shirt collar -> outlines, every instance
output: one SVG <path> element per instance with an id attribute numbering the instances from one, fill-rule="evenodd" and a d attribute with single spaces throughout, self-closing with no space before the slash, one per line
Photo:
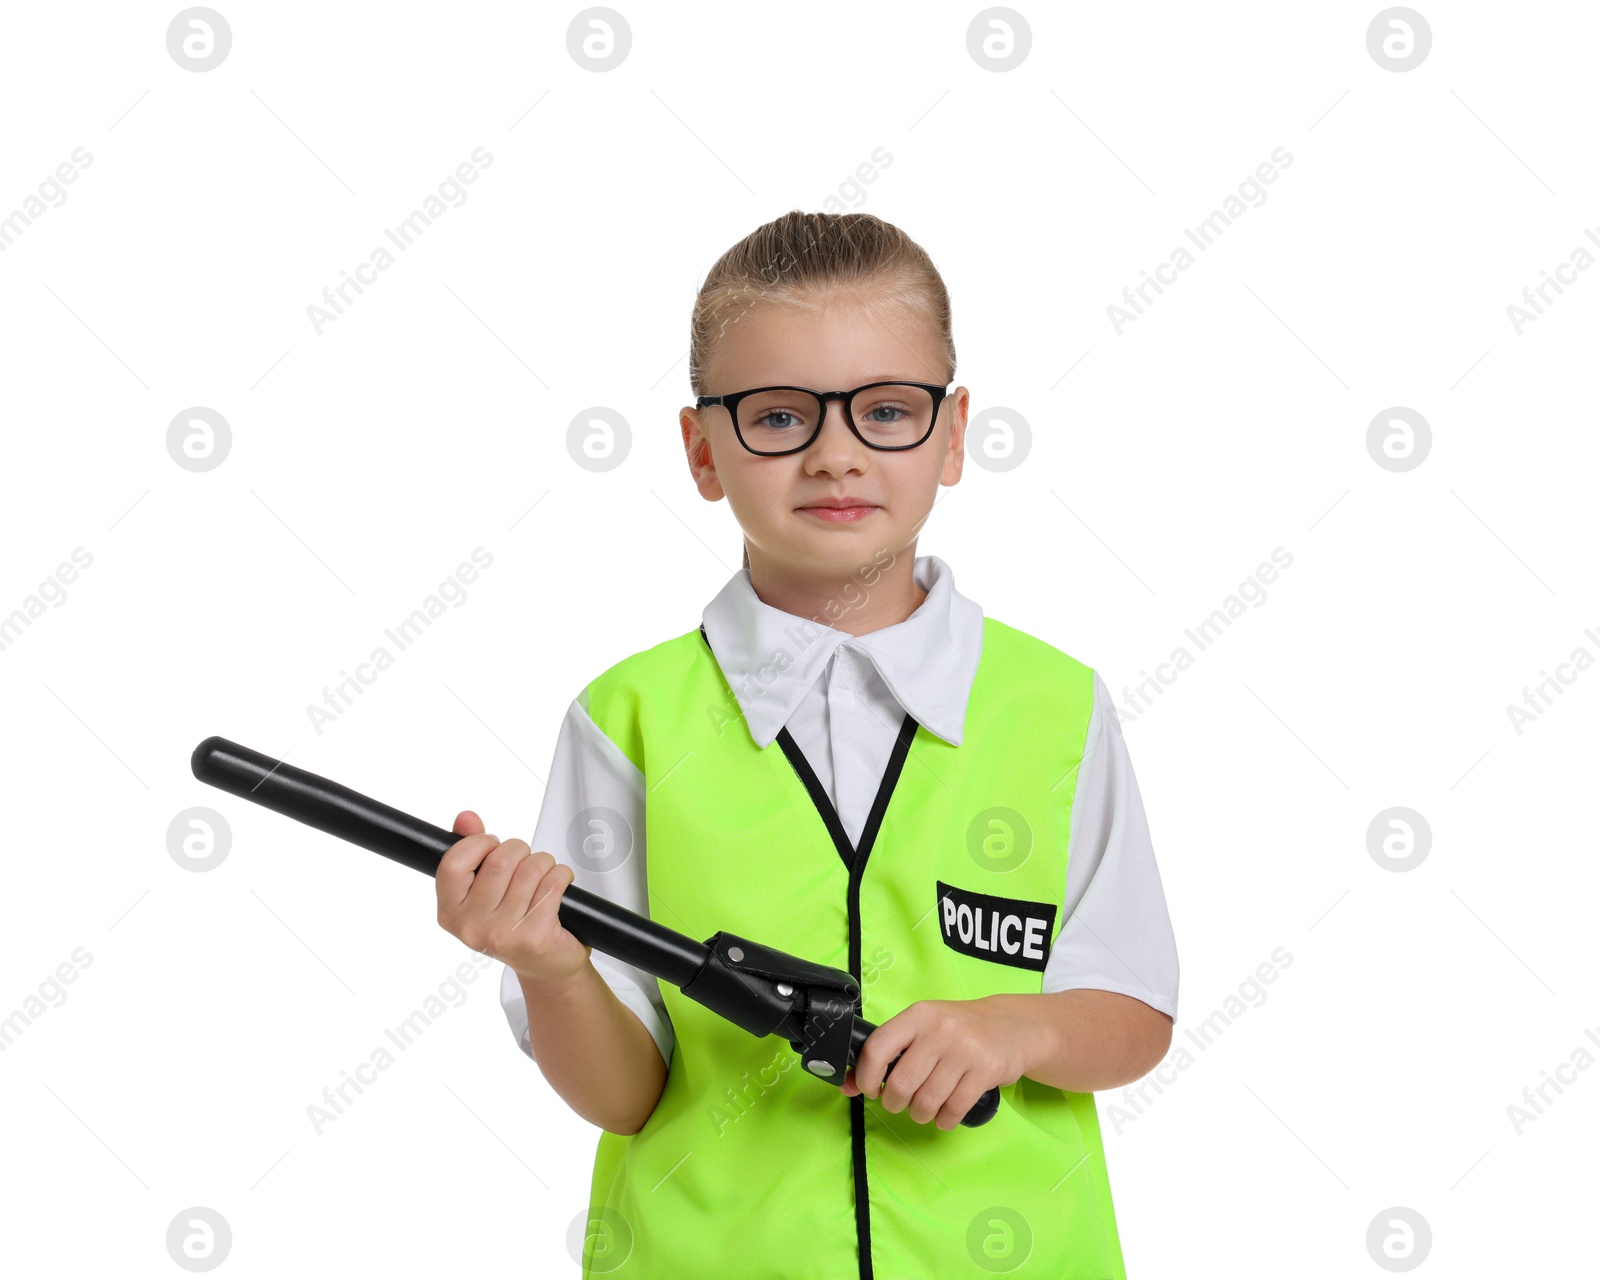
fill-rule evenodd
<path id="1" fill-rule="evenodd" d="M 740 568 L 704 610 L 703 625 L 712 651 L 739 704 L 755 745 L 766 748 L 777 736 L 840 645 L 848 645 L 871 662 L 899 704 L 923 726 L 954 746 L 961 743 L 968 700 L 981 653 L 984 615 L 979 605 L 956 590 L 952 568 L 938 556 L 924 555 L 914 558 L 912 579 L 928 593 L 920 606 L 904 621 L 858 636 L 766 605 L 754 591 L 747 568 Z"/>

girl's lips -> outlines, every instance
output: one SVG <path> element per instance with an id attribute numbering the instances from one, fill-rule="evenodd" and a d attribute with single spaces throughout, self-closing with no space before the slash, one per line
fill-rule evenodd
<path id="1" fill-rule="evenodd" d="M 801 512 L 829 522 L 846 523 L 860 521 L 881 508 L 875 506 L 868 505 L 839 508 L 829 507 L 804 507 L 797 509 Z"/>

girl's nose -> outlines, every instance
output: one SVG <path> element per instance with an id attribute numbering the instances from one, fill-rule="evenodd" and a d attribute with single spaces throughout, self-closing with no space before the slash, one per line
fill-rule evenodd
<path id="1" fill-rule="evenodd" d="M 845 460 L 856 463 L 869 451 L 851 430 L 842 401 L 832 401 L 827 404 L 820 432 L 807 451 L 805 456 L 821 461 L 834 461 Z"/>

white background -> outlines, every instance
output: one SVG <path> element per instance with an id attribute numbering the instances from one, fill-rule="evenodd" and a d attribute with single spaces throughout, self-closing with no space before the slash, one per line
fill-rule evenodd
<path id="1" fill-rule="evenodd" d="M 219 1212 L 234 1233 L 226 1273 L 576 1274 L 567 1231 L 585 1210 L 594 1139 L 514 1046 L 496 999 L 498 963 L 319 1136 L 306 1112 L 473 953 L 438 927 L 428 879 L 195 782 L 189 752 L 211 733 L 237 739 L 444 825 L 470 806 L 502 837 L 531 833 L 562 711 L 612 661 L 689 628 L 740 561 L 737 524 L 691 488 L 679 438 L 691 303 L 704 272 L 733 241 L 788 209 L 860 208 L 899 224 L 932 254 L 954 297 L 958 374 L 974 407 L 966 476 L 943 494 L 916 550 L 941 555 L 984 609 L 1099 668 L 1117 698 L 1184 643 L 1196 659 L 1126 731 L 1148 809 L 1182 963 L 1179 1026 L 1161 1094 L 1098 1096 L 1129 1275 L 1375 1275 L 1367 1228 L 1393 1205 L 1420 1213 L 1433 1233 L 1425 1275 L 1575 1274 L 1590 1270 L 1600 1070 L 1569 1071 L 1579 1045 L 1600 1056 L 1592 805 L 1599 672 L 1591 667 L 1519 735 L 1505 709 L 1600 630 L 1593 560 L 1594 359 L 1600 271 L 1587 270 L 1518 335 L 1506 310 L 1600 227 L 1592 5 L 1424 5 L 1433 49 L 1414 71 L 1385 70 L 1365 46 L 1377 3 L 1025 7 L 1032 51 L 1013 71 L 989 71 L 967 49 L 975 5 L 626 6 L 632 50 L 614 71 L 586 70 L 567 47 L 576 7 L 222 4 L 234 44 L 214 71 L 183 70 L 164 43 L 176 5 L 13 6 L 0 50 L 0 217 L 20 207 L 81 146 L 93 162 L 0 253 L 0 618 L 21 607 L 79 546 L 94 562 L 0 652 L 0 734 L 8 832 L 0 1016 L 22 1009 L 79 947 L 92 958 L 0 1052 L 7 1272 L 173 1275 L 166 1230 L 191 1205 Z M 480 546 L 494 557 L 466 596 L 319 734 L 306 710 Z M 306 312 L 480 146 L 494 158 L 466 194 L 319 336 Z M 1281 146 L 1293 165 L 1118 336 L 1106 312 Z M 168 456 L 168 423 L 192 405 L 220 412 L 233 434 L 224 464 L 196 474 Z M 1422 465 L 1394 473 L 1368 455 L 1367 424 L 1392 405 L 1420 412 L 1433 434 Z M 168 824 L 192 806 L 214 807 L 232 831 L 227 860 L 198 874 L 168 855 Z M 589 472 L 568 453 L 568 425 L 597 405 L 628 420 L 632 451 L 613 471 Z M 1417 869 L 1395 873 L 1368 854 L 1368 824 L 1393 805 L 1425 818 L 1432 850 Z M 1184 637 L 1280 546 L 1294 563 L 1209 650 Z M 1281 946 L 1293 965 L 1181 1071 L 1176 1051 Z M 1003 406 L 1029 423 L 1031 449 L 1011 471 L 980 466 L 985 412 Z M 1572 1081 L 1519 1134 L 1506 1109 L 1565 1063 Z"/>

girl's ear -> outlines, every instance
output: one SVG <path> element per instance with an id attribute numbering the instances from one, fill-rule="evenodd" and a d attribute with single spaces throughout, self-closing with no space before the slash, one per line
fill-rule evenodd
<path id="1" fill-rule="evenodd" d="M 950 397 L 950 425 L 946 452 L 941 469 L 940 484 L 945 486 L 954 485 L 961 477 L 964 459 L 964 442 L 970 396 L 967 387 L 961 386 L 954 389 Z"/>
<path id="2" fill-rule="evenodd" d="M 700 423 L 698 410 L 686 407 L 680 410 L 680 429 L 690 468 L 694 470 L 709 461 L 709 447 Z"/>
<path id="3" fill-rule="evenodd" d="M 680 425 L 689 469 L 701 494 L 709 501 L 716 501 L 725 496 L 716 473 L 715 459 L 703 429 L 699 411 L 685 406 L 680 412 Z"/>

